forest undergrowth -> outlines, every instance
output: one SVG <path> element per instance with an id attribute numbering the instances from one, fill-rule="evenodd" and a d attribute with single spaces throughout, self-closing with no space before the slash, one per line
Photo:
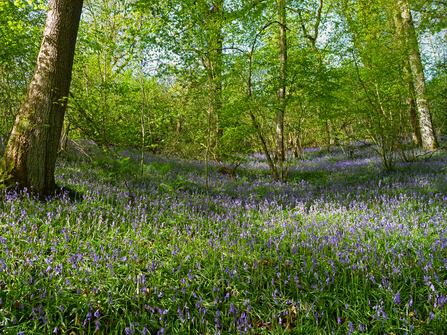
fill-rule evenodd
<path id="1" fill-rule="evenodd" d="M 0 334 L 423 334 L 443 334 L 447 321 L 447 170 L 447 154 L 439 152 L 426 161 L 422 159 L 411 163 L 396 163 L 393 172 L 382 171 L 380 160 L 368 149 L 356 152 L 355 158 L 347 158 L 338 150 L 306 149 L 304 159 L 292 162 L 289 183 L 274 182 L 269 175 L 265 157 L 253 153 L 237 170 L 238 178 L 233 180 L 210 169 L 208 190 L 205 181 L 204 163 L 149 155 L 141 167 L 139 152 L 121 150 L 121 165 L 93 150 L 92 144 L 84 143 L 84 150 L 90 157 L 74 152 L 67 158 L 59 159 L 56 171 L 57 184 L 66 188 L 47 201 L 39 201 L 25 189 L 2 194 L 0 205 Z"/>

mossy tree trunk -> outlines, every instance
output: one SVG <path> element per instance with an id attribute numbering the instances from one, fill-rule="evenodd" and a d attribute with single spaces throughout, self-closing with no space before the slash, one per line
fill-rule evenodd
<path id="1" fill-rule="evenodd" d="M 46 24 L 34 74 L 23 103 L 18 114 L 1 163 L 2 177 L 8 185 L 31 188 L 42 196 L 55 192 L 55 183 L 54 172 L 69 91 L 78 28 L 83 4 L 83 0 L 50 0 Z"/>

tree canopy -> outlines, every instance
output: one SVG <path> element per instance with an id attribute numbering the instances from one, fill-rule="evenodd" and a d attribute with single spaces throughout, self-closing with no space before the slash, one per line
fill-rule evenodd
<path id="1" fill-rule="evenodd" d="M 80 24 L 67 112 L 63 133 L 65 137 L 91 139 L 104 149 L 113 145 L 137 147 L 143 150 L 197 159 L 236 162 L 240 153 L 261 152 L 267 154 L 272 176 L 285 181 L 287 160 L 300 157 L 303 148 L 313 146 L 327 147 L 340 146 L 348 153 L 353 143 L 373 144 L 382 159 L 384 168 L 389 169 L 405 147 L 437 150 L 436 136 L 443 136 L 447 131 L 446 36 L 445 17 L 447 9 L 444 3 L 421 0 L 367 1 L 361 0 L 277 1 L 255 0 L 176 0 L 170 1 L 148 0 L 86 0 Z M 32 73 L 43 28 L 46 3 L 3 0 L 0 4 L 0 51 L 0 91 L 1 134 L 4 141 L 8 138 Z"/>

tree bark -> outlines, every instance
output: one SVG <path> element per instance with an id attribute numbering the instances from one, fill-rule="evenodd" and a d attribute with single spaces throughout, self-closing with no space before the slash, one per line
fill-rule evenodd
<path id="1" fill-rule="evenodd" d="M 31 188 L 33 192 L 38 193 L 42 196 L 49 195 L 55 191 L 55 184 L 54 173 L 61 132 L 65 113 L 70 85 L 76 40 L 82 8 L 83 0 L 50 0 L 46 24 L 34 74 L 23 103 L 17 116 L 1 165 L 2 175 L 7 185 Z"/>
<path id="2" fill-rule="evenodd" d="M 398 38 L 399 38 L 399 46 L 403 51 L 403 60 L 402 60 L 404 80 L 406 91 L 406 95 L 405 99 L 407 107 L 407 111 L 409 118 L 411 128 L 412 138 L 413 142 L 418 145 L 421 145 L 422 141 L 420 129 L 419 120 L 417 115 L 417 111 L 415 97 L 415 89 L 410 67 L 408 54 L 405 49 L 406 40 L 405 35 L 406 35 L 403 26 L 402 18 L 400 10 L 396 9 L 394 12 L 394 21 Z"/>
<path id="3" fill-rule="evenodd" d="M 398 0 L 398 4 L 401 12 L 409 56 L 409 61 L 413 77 L 416 99 L 416 103 L 418 111 L 423 149 L 429 151 L 438 149 L 438 144 L 433 127 L 431 114 L 426 91 L 425 81 L 418 43 L 416 32 L 415 30 L 411 13 L 408 3 L 404 0 Z"/>
<path id="4" fill-rule="evenodd" d="M 276 148 L 280 169 L 280 177 L 283 181 L 283 165 L 285 157 L 284 142 L 284 119 L 286 99 L 285 98 L 286 91 L 287 67 L 287 46 L 286 23 L 286 9 L 285 0 L 277 0 L 277 5 L 279 17 L 279 41 L 280 63 L 280 85 L 278 93 L 279 105 L 276 122 Z"/>
<path id="5" fill-rule="evenodd" d="M 422 144 L 422 138 L 420 125 L 417 113 L 417 108 L 415 98 L 415 89 L 413 80 L 411 76 L 411 70 L 408 64 L 404 64 L 404 75 L 406 78 L 406 84 L 407 94 L 406 98 L 407 110 L 410 122 L 412 135 L 412 139 L 415 144 L 420 145 Z"/>

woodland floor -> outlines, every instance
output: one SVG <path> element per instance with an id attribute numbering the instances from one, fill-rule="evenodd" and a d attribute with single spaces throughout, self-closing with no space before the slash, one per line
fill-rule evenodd
<path id="1" fill-rule="evenodd" d="M 239 175 L 235 181 L 210 169 L 208 190 L 205 181 L 205 165 L 199 162 L 147 155 L 141 170 L 139 152 L 122 149 L 119 163 L 99 153 L 87 141 L 82 146 L 88 157 L 76 151 L 58 161 L 56 176 L 58 184 L 72 189 L 42 203 L 25 191 L 3 194 L 0 205 L 0 334 L 7 334 L 364 334 L 443 334 L 447 320 L 447 153 L 438 152 L 428 160 L 421 159 L 410 163 L 397 162 L 393 171 L 385 172 L 371 148 L 355 150 L 355 158 L 346 158 L 339 149 L 332 150 L 307 149 L 302 160 L 292 161 L 289 183 L 274 182 L 270 177 L 264 156 L 255 154 L 245 157 L 245 162 L 235 172 Z"/>

